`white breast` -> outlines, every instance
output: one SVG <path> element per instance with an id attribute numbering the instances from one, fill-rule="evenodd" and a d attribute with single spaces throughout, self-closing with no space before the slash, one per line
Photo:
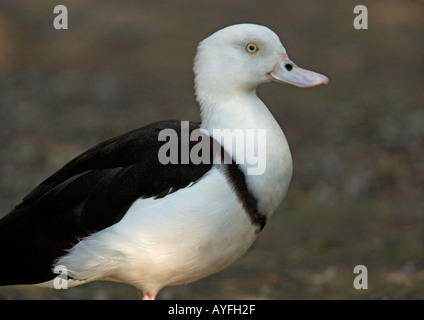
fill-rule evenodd
<path id="1" fill-rule="evenodd" d="M 187 283 L 219 271 L 228 266 L 246 252 L 256 237 L 255 230 L 226 179 L 215 166 L 205 177 L 192 186 L 180 190 L 161 199 L 139 199 L 133 204 L 120 222 L 83 240 L 71 249 L 70 253 L 60 259 L 57 264 L 66 266 L 73 277 L 91 280 L 108 277 L 118 281 L 124 281 L 150 292 L 156 292 L 164 286 Z"/>
<path id="2" fill-rule="evenodd" d="M 257 160 L 262 163 L 262 167 L 265 167 L 264 171 L 257 175 L 253 174 L 249 174 L 249 165 L 245 159 L 239 159 L 236 152 L 237 148 L 232 146 L 229 149 L 227 144 L 228 140 L 218 140 L 227 151 L 232 150 L 231 154 L 233 159 L 239 164 L 239 168 L 244 172 L 247 184 L 250 190 L 257 199 L 260 212 L 268 217 L 270 217 L 281 202 L 285 195 L 288 189 L 292 174 L 292 160 L 289 146 L 281 128 L 264 103 L 257 97 L 255 92 L 250 92 L 249 94 L 237 95 L 225 103 L 221 103 L 208 107 L 202 108 L 204 121 L 201 126 L 213 136 L 214 128 L 225 128 L 231 131 L 240 130 L 244 133 L 251 129 L 255 134 L 255 141 L 260 141 L 257 135 L 261 129 L 265 134 L 265 154 L 259 154 L 262 158 Z M 246 142 L 246 146 L 251 146 L 255 142 Z M 230 144 L 234 142 L 230 140 Z"/>

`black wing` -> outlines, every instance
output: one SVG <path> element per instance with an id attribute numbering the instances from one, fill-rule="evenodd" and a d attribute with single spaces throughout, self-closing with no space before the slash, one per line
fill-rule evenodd
<path id="1" fill-rule="evenodd" d="M 162 197 L 169 193 L 185 187 L 199 179 L 210 169 L 211 165 L 206 163 L 196 164 L 162 165 L 158 159 L 158 151 L 165 142 L 158 140 L 159 131 L 167 128 L 175 130 L 181 140 L 181 121 L 160 121 L 101 143 L 85 152 L 70 162 L 43 182 L 25 197 L 20 204 L 0 221 L 0 285 L 38 283 L 52 279 L 55 275 L 51 271 L 53 261 L 62 255 L 81 238 L 93 232 L 99 231 L 119 221 L 134 201 L 141 197 Z M 198 128 L 199 123 L 190 123 L 189 133 Z M 190 148 L 197 142 L 191 141 Z"/>

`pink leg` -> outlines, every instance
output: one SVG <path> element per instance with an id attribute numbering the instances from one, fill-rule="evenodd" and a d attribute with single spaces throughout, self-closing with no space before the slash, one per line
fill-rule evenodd
<path id="1" fill-rule="evenodd" d="M 149 294 L 145 294 L 145 293 L 138 289 L 137 288 L 138 296 L 139 300 L 155 300 L 155 296 L 150 296 Z"/>

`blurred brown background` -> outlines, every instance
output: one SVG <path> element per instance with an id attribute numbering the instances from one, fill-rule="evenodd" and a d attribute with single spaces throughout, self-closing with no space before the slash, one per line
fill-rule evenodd
<path id="1" fill-rule="evenodd" d="M 50 1 L 2 1 L 0 5 L 0 216 L 6 214 L 35 186 L 78 154 L 100 141 L 160 119 L 199 120 L 199 111 L 193 95 L 192 62 L 198 42 L 220 28 L 236 23 L 249 22 L 266 25 L 279 35 L 292 60 L 300 66 L 325 74 L 330 78 L 330 85 L 305 90 L 273 83 L 260 87 L 258 93 L 282 126 L 291 147 L 294 163 L 294 175 L 287 197 L 247 255 L 221 273 L 188 285 L 163 289 L 158 299 L 424 299 L 424 5 L 422 1 L 326 1 L 307 0 L 221 1 L 204 0 L 162 1 Z M 128 285 L 98 282 L 67 290 L 58 291 L 29 286 L 0 287 L 0 299 L 135 299 L 137 291 Z M 53 28 L 53 8 L 59 4 L 67 5 L 69 13 L 69 29 L 58 31 Z M 369 15 L 368 30 L 355 30 L 353 9 L 356 4 L 367 5 Z M 365 265 L 368 269 L 368 290 L 356 290 L 353 286 L 355 265 Z"/>

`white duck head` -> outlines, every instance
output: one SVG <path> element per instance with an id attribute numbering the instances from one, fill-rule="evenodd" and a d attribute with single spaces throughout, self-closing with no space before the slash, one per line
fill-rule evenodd
<path id="1" fill-rule="evenodd" d="M 199 44 L 194 66 L 196 95 L 200 103 L 226 99 L 237 94 L 254 91 L 258 85 L 269 81 L 284 82 L 300 87 L 309 87 L 328 83 L 328 78 L 321 74 L 300 68 L 289 59 L 286 52 L 277 35 L 267 27 L 253 24 L 240 24 L 227 27 L 216 32 L 204 40 Z"/>

